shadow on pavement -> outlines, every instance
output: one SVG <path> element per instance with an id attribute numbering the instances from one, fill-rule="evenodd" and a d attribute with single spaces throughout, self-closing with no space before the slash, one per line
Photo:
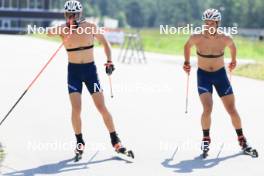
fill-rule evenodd
<path id="1" fill-rule="evenodd" d="M 20 170 L 8 173 L 5 173 L 2 175 L 7 176 L 33 176 L 37 174 L 48 174 L 46 175 L 53 174 L 58 174 L 71 171 L 78 170 L 88 169 L 87 165 L 97 164 L 110 161 L 122 161 L 127 163 L 131 163 L 130 161 L 123 159 L 119 157 L 112 157 L 107 159 L 91 161 L 96 157 L 97 153 L 98 155 L 98 150 L 89 160 L 88 162 L 80 162 L 84 160 L 82 160 L 78 162 L 74 162 L 74 159 L 69 159 L 61 161 L 57 163 L 55 163 L 43 165 L 33 168 L 22 170 Z"/>
<path id="2" fill-rule="evenodd" d="M 173 171 L 175 172 L 182 173 L 188 173 L 192 172 L 196 169 L 204 169 L 211 168 L 217 165 L 221 162 L 226 160 L 229 159 L 242 155 L 242 153 L 239 153 L 231 155 L 228 156 L 211 159 L 203 159 L 200 154 L 199 156 L 198 156 L 193 159 L 189 160 L 183 160 L 176 164 L 169 164 L 174 160 L 172 158 L 168 159 L 165 159 L 161 164 L 166 168 L 177 169 Z"/>

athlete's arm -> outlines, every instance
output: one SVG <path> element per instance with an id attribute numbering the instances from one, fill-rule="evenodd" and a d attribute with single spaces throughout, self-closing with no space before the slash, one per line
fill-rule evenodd
<path id="1" fill-rule="evenodd" d="M 184 52 L 185 62 L 189 62 L 188 63 L 190 62 L 191 49 L 193 45 L 193 37 L 191 36 L 185 44 L 184 48 Z"/>
<path id="2" fill-rule="evenodd" d="M 194 44 L 194 36 L 191 36 L 186 43 L 184 47 L 184 56 L 185 60 L 183 68 L 186 73 L 189 73 L 191 69 L 190 63 L 191 49 Z"/>
<path id="3" fill-rule="evenodd" d="M 94 37 L 103 45 L 105 53 L 107 57 L 107 62 L 112 62 L 112 57 L 111 48 L 110 44 L 102 33 L 101 34 L 99 29 L 98 31 L 96 25 L 93 24 L 92 27 L 94 27 L 95 30 L 92 31 L 95 31 Z"/>
<path id="4" fill-rule="evenodd" d="M 110 44 L 107 40 L 103 34 L 104 33 L 100 33 L 101 31 L 97 29 L 96 25 L 92 24 L 92 26 L 95 32 L 94 36 L 99 42 L 100 43 L 103 45 L 105 53 L 107 57 L 107 63 L 105 65 L 105 70 L 108 75 L 111 75 L 115 69 L 114 64 L 113 66 L 112 59 L 111 48 Z"/>
<path id="5" fill-rule="evenodd" d="M 232 72 L 233 69 L 235 69 L 237 62 L 237 57 L 236 59 L 237 55 L 237 51 L 235 43 L 234 43 L 232 38 L 230 37 L 226 37 L 225 42 L 226 42 L 226 46 L 229 48 L 231 56 L 231 63 L 229 64 L 229 68 Z"/>

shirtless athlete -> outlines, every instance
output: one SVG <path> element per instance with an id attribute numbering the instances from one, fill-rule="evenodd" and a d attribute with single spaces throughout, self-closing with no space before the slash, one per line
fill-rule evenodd
<path id="1" fill-rule="evenodd" d="M 191 47 L 195 45 L 198 57 L 198 69 L 197 74 L 198 86 L 198 90 L 200 97 L 201 102 L 203 106 L 203 111 L 201 119 L 201 123 L 203 132 L 202 148 L 204 157 L 206 157 L 209 150 L 209 146 L 211 139 L 209 134 L 211 123 L 211 115 L 213 104 L 212 94 L 213 92 L 213 86 L 216 90 L 223 103 L 225 108 L 230 116 L 238 137 L 239 144 L 244 152 L 245 153 L 257 157 L 258 155 L 256 150 L 249 146 L 245 137 L 242 130 L 241 120 L 239 115 L 235 106 L 235 98 L 233 92 L 232 87 L 228 79 L 224 63 L 224 51 L 226 47 L 229 48 L 231 55 L 231 62 L 229 65 L 229 69 L 231 72 L 235 68 L 237 63 L 236 59 L 236 47 L 231 37 L 227 36 L 222 31 L 217 30 L 220 24 L 221 19 L 221 15 L 219 11 L 215 9 L 207 9 L 203 14 L 202 20 L 205 22 L 206 29 L 200 34 L 195 34 L 191 36 L 185 45 L 184 50 L 185 58 L 185 62 L 183 67 L 186 73 L 189 74 L 191 69 L 190 63 L 190 59 Z"/>
<path id="2" fill-rule="evenodd" d="M 96 66 L 94 62 L 94 55 L 93 50 L 94 39 L 96 39 L 103 45 L 105 53 L 107 57 L 106 72 L 110 76 L 114 70 L 114 66 L 112 62 L 110 43 L 105 39 L 104 35 L 99 32 L 96 25 L 82 20 L 82 6 L 80 2 L 75 0 L 70 0 L 65 3 L 65 14 L 66 24 L 50 29 L 48 33 L 49 36 L 59 35 L 63 41 L 68 54 L 68 88 L 72 109 L 72 124 L 75 134 L 77 143 L 75 153 L 76 151 L 76 162 L 80 159 L 84 149 L 85 143 L 82 136 L 81 121 L 81 95 L 84 82 L 88 90 L 91 95 L 96 107 L 102 116 L 105 124 L 110 134 L 111 141 L 112 145 L 118 153 L 125 154 L 133 158 L 134 157 L 132 151 L 128 151 L 125 147 L 121 145 L 121 142 L 116 132 L 112 117 L 105 105 L 103 93 L 101 90 L 100 83 L 98 78 Z M 84 29 L 78 31 L 86 31 L 82 33 L 77 33 L 77 29 L 81 28 Z"/>

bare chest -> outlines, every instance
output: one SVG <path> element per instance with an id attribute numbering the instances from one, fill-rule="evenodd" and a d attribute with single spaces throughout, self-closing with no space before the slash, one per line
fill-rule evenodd
<path id="1" fill-rule="evenodd" d="M 218 54 L 223 53 L 225 48 L 225 44 L 224 44 L 223 40 L 219 39 L 203 39 L 197 43 L 196 47 L 198 52 L 205 54 Z"/>
<path id="2" fill-rule="evenodd" d="M 70 35 L 68 39 L 65 42 L 65 46 L 68 48 L 74 48 L 84 46 L 88 46 L 93 44 L 93 42 L 94 38 L 92 34 L 82 33 L 78 33 L 78 31 L 73 31 Z M 66 37 L 65 35 L 64 38 Z"/>

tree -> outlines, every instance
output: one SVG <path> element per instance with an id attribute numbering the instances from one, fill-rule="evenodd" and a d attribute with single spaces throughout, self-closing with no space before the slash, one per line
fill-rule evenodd
<path id="1" fill-rule="evenodd" d="M 136 2 L 133 2 L 129 3 L 126 7 L 126 15 L 128 24 L 134 27 L 143 27 L 144 23 L 144 17 L 141 6 L 140 6 L 138 2 L 134 1 Z"/>
<path id="2" fill-rule="evenodd" d="M 120 20 L 120 24 L 125 27 L 126 23 L 133 27 L 155 27 L 161 24 L 176 25 L 180 25 L 190 23 L 197 25 L 202 23 L 201 20 L 201 16 L 203 11 L 208 8 L 215 8 L 220 10 L 223 17 L 222 26 L 232 26 L 236 23 L 240 27 L 253 27 L 257 28 L 264 27 L 264 17 L 263 13 L 264 5 L 264 0 L 80 0 L 84 7 L 84 12 L 85 16 L 95 16 L 102 17 L 106 16 Z M 51 1 L 53 6 L 58 9 L 62 9 L 65 0 L 58 0 L 54 1 Z"/>

